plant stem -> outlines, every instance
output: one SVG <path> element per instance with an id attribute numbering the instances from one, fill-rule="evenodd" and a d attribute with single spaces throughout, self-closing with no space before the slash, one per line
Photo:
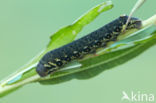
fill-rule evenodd
<path id="1" fill-rule="evenodd" d="M 156 14 L 146 20 L 144 20 L 142 24 L 143 24 L 143 27 L 147 27 L 147 26 L 155 24 L 156 26 Z"/>
<path id="2" fill-rule="evenodd" d="M 33 76 L 20 82 L 10 85 L 2 86 L 0 84 L 0 94 L 2 94 L 4 92 L 11 90 L 15 88 L 17 88 L 24 85 L 35 81 L 39 79 L 40 78 L 39 75 L 34 75 L 36 76 Z"/>

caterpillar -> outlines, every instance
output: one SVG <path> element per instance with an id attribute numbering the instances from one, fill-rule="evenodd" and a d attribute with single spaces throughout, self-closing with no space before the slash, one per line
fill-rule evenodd
<path id="1" fill-rule="evenodd" d="M 81 38 L 70 43 L 59 48 L 53 49 L 55 50 L 50 51 L 43 56 L 39 62 L 36 69 L 37 73 L 42 77 L 46 76 L 53 73 L 58 70 L 66 64 L 72 61 L 73 60 L 82 58 L 86 55 L 88 54 L 95 53 L 98 48 L 102 48 L 106 47 L 108 43 L 112 41 L 116 41 L 118 36 L 121 34 L 122 34 L 122 30 L 125 25 L 128 18 L 128 16 L 124 15 L 126 16 L 121 16 L 113 21 L 96 30 Z M 129 22 L 126 28 L 126 30 L 134 29 L 138 29 L 142 26 L 142 22 L 138 18 L 132 17 Z"/>

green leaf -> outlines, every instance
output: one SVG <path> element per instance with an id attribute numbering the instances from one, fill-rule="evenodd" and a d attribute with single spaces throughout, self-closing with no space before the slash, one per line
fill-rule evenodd
<path id="1" fill-rule="evenodd" d="M 103 12 L 108 10 L 112 8 L 113 6 L 112 2 L 111 1 L 108 1 L 104 2 L 98 5 L 85 14 L 77 20 L 72 24 L 68 26 L 64 27 L 55 33 L 51 36 L 51 39 L 47 47 L 48 50 L 52 50 L 59 47 L 69 43 L 73 41 L 77 35 L 84 27 L 85 26 L 91 22 L 98 16 Z"/>

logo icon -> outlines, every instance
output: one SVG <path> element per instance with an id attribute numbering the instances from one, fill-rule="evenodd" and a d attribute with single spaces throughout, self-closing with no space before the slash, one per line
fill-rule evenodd
<path id="1" fill-rule="evenodd" d="M 127 92 L 123 91 L 122 92 L 122 96 L 121 100 L 123 101 L 127 101 L 125 100 L 132 102 L 154 102 L 154 94 L 150 93 L 149 94 L 145 93 L 142 93 L 139 91 L 136 92 L 132 91 L 128 94 Z"/>

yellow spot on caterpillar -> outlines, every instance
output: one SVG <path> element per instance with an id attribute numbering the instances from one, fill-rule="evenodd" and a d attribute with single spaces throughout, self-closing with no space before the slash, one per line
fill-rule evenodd
<path id="1" fill-rule="evenodd" d="M 88 46 L 85 46 L 84 49 L 88 48 Z"/>
<path id="2" fill-rule="evenodd" d="M 52 67 L 50 65 L 46 64 L 44 64 L 44 67 Z"/>
<path id="3" fill-rule="evenodd" d="M 57 65 L 51 62 L 47 62 L 51 65 L 55 66 Z"/>
<path id="4" fill-rule="evenodd" d="M 60 61 L 60 59 L 59 58 L 55 58 L 56 61 Z"/>
<path id="5" fill-rule="evenodd" d="M 113 30 L 113 34 L 118 34 L 118 32 L 114 32 Z"/>
<path id="6" fill-rule="evenodd" d="M 78 53 L 78 51 L 77 51 L 72 52 L 75 54 L 76 53 Z"/>
<path id="7" fill-rule="evenodd" d="M 123 25 L 122 28 L 121 33 L 125 32 L 126 28 L 126 25 Z"/>

